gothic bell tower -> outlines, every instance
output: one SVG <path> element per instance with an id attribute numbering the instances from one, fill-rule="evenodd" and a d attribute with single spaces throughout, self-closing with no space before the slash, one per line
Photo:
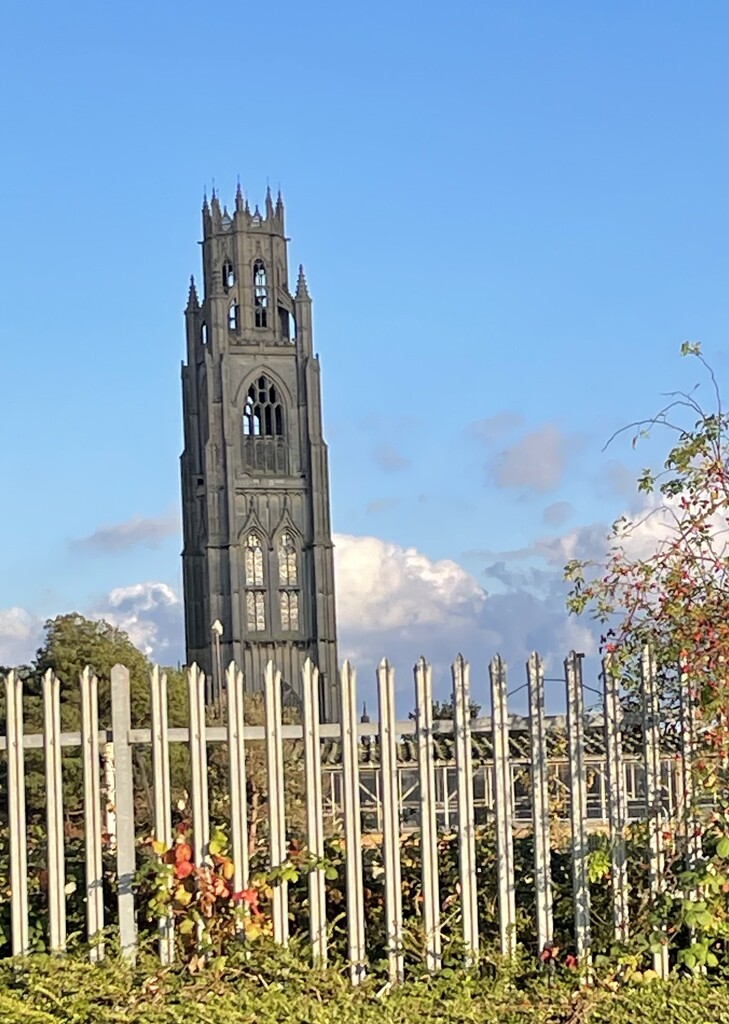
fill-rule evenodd
<path id="1" fill-rule="evenodd" d="M 246 690 L 262 690 L 265 664 L 272 659 L 292 691 L 301 694 L 301 668 L 308 657 L 319 667 L 322 713 L 329 721 L 338 718 L 336 629 L 327 450 L 322 433 L 320 366 L 312 347 L 312 310 L 306 279 L 300 266 L 295 294 L 290 294 L 283 203 L 267 190 L 264 213 L 250 208 L 239 187 L 232 216 L 214 194 L 203 206 L 203 294 L 200 300 L 192 278 L 186 311 L 187 359 L 182 368 L 184 443 L 181 465 L 184 537 L 183 568 L 187 661 L 196 662 L 209 674 L 213 671 L 212 623 L 222 623 L 221 649 L 223 666 L 232 660 L 244 670 Z"/>

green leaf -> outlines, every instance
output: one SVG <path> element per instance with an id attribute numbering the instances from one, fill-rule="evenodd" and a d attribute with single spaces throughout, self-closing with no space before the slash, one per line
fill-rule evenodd
<path id="1" fill-rule="evenodd" d="M 725 836 L 719 840 L 716 850 L 718 856 L 722 858 L 729 858 L 729 837 Z"/>
<path id="2" fill-rule="evenodd" d="M 684 341 L 681 346 L 680 351 L 681 356 L 694 355 L 700 355 L 701 350 L 701 346 L 699 342 L 694 342 Z"/>

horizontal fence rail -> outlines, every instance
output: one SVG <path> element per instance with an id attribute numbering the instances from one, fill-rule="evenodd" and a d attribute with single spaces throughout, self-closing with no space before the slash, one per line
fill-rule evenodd
<path id="1" fill-rule="evenodd" d="M 8 841 L 5 855 L 10 895 L 10 953 L 30 952 L 28 771 L 42 763 L 44 843 L 42 853 L 48 949 L 61 952 L 67 943 L 68 847 L 74 834 L 83 836 L 83 891 L 90 959 L 103 959 L 105 930 L 114 929 L 125 956 L 134 958 L 144 915 L 135 894 L 141 843 L 150 842 L 163 870 L 178 850 L 180 815 L 190 815 L 190 862 L 201 880 L 222 871 L 232 898 L 244 900 L 236 931 L 245 935 L 261 916 L 252 893 L 257 871 L 265 870 L 273 941 L 286 945 L 291 925 L 289 889 L 302 848 L 308 857 L 305 903 L 313 962 L 323 964 L 329 955 L 335 919 L 344 913 L 345 949 L 353 985 L 366 974 L 373 926 L 366 913 L 365 861 L 369 850 L 380 850 L 384 941 L 391 982 L 398 983 L 406 973 L 403 845 L 409 831 L 419 832 L 415 914 L 420 923 L 423 962 L 431 973 L 440 969 L 445 941 L 457 934 L 467 960 L 476 958 L 482 939 L 479 894 L 486 883 L 475 840 L 481 828 L 493 835 L 495 933 L 505 956 L 533 937 L 517 933 L 515 842 L 531 835 L 533 891 L 539 952 L 554 939 L 552 859 L 556 843 L 570 849 L 573 903 L 572 945 L 581 961 L 588 964 L 591 952 L 589 872 L 590 836 L 600 830 L 610 838 L 615 937 L 624 941 L 629 933 L 625 829 L 630 819 L 646 820 L 650 839 L 650 888 L 656 897 L 662 892 L 664 859 L 661 837 L 666 820 L 676 816 L 694 826 L 694 810 L 685 804 L 691 778 L 686 759 L 697 743 L 684 705 L 678 730 L 662 729 L 654 663 L 646 652 L 642 706 L 628 714 L 610 664 L 603 666 L 600 706 L 587 709 L 580 656 L 572 652 L 563 663 L 566 716 L 546 714 L 543 663 L 534 653 L 513 690 L 527 684 L 529 716 L 510 715 L 506 667 L 498 655 L 474 687 L 469 665 L 460 654 L 452 666 L 450 718 L 434 718 L 433 668 L 421 657 L 414 669 L 415 712 L 407 721 L 395 720 L 395 669 L 384 659 L 377 670 L 379 721 L 358 720 L 356 670 L 346 662 L 340 676 L 342 722 L 321 722 L 318 671 L 309 661 L 304 668 L 298 709 L 283 698 L 292 688 L 272 662 L 254 688 L 234 664 L 227 669 L 211 715 L 208 680 L 196 665 L 186 670 L 187 724 L 170 726 L 168 677 L 156 667 L 149 680 L 149 727 L 133 727 L 130 673 L 121 665 L 111 670 L 111 722 L 99 723 L 99 681 L 88 668 L 75 686 L 47 671 L 42 681 L 42 732 L 25 732 L 23 684 L 16 672 L 5 676 L 4 735 L 0 736 L 7 787 L 0 810 Z M 155 915 L 159 960 L 170 964 L 188 933 L 175 926 L 170 908 Z M 325 855 L 331 838 L 343 852 L 343 892 L 333 893 Z M 61 731 L 62 695 L 80 708 L 79 731 Z M 455 843 L 457 879 L 444 885 L 443 842 Z M 188 779 L 181 797 L 172 795 L 172 765 Z M 246 722 L 249 696 L 261 694 L 258 722 Z M 474 715 L 471 700 L 489 696 L 492 715 Z M 653 958 L 655 970 L 664 975 L 670 966 L 667 946 Z M 82 781 L 77 807 L 68 805 L 75 772 Z M 203 919 L 191 939 L 203 940 Z M 230 838 L 225 852 L 219 833 Z"/>

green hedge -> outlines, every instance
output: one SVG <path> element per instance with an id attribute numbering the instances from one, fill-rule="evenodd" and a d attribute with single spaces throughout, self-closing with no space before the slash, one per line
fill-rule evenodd
<path id="1" fill-rule="evenodd" d="M 258 949 L 247 959 L 240 957 L 212 963 L 195 974 L 180 968 L 162 970 L 146 957 L 134 968 L 110 956 L 104 964 L 94 966 L 77 957 L 53 958 L 41 955 L 24 961 L 0 960 L 0 1022 L 13 1024 L 189 1024 L 423 1024 L 593 1024 L 729 1024 L 729 984 L 695 980 L 656 982 L 613 991 L 602 985 L 580 990 L 574 977 L 565 972 L 551 983 L 530 966 L 510 975 L 502 970 L 483 977 L 448 971 L 436 979 L 421 979 L 384 992 L 381 981 L 372 980 L 354 991 L 342 970 L 313 971 L 297 955 Z"/>

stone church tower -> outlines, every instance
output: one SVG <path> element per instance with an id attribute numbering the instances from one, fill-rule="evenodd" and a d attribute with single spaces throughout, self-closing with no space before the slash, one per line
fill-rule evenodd
<path id="1" fill-rule="evenodd" d="M 301 694 L 301 666 L 310 657 L 320 670 L 322 713 L 329 721 L 338 718 L 336 629 L 327 450 L 322 433 L 320 366 L 312 347 L 312 307 L 303 268 L 299 268 L 295 296 L 290 294 L 283 206 L 280 194 L 275 204 L 268 189 L 263 213 L 251 210 L 238 187 L 233 215 L 214 197 L 203 205 L 203 295 L 200 299 L 192 279 L 186 311 L 187 361 L 182 368 L 184 451 L 181 458 L 184 539 L 183 568 L 187 661 L 198 663 L 208 675 L 213 670 L 212 623 L 222 623 L 221 650 L 223 667 L 232 660 L 244 670 L 247 690 L 262 690 L 265 664 L 273 659 L 289 688 Z"/>

